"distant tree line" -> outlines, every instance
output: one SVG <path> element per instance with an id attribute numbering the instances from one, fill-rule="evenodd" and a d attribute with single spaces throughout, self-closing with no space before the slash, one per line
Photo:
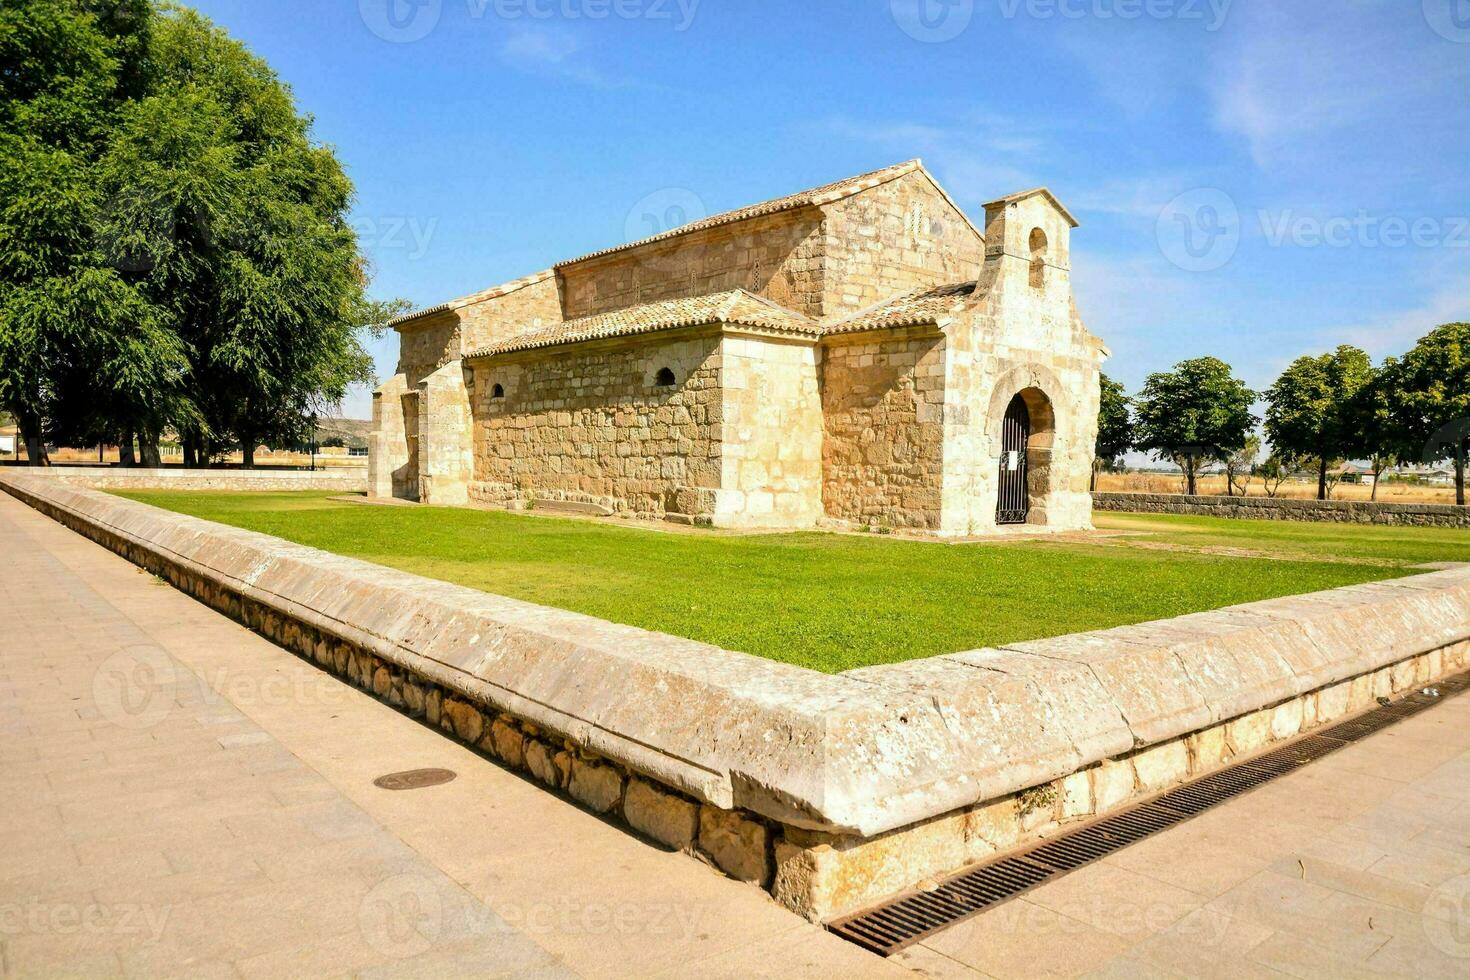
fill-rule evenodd
<path id="1" fill-rule="evenodd" d="M 1457 503 L 1464 505 L 1467 456 L 1470 452 L 1470 322 L 1444 324 L 1421 339 L 1409 352 L 1377 365 L 1360 349 L 1345 345 L 1328 354 L 1298 357 L 1265 392 L 1255 392 L 1234 376 L 1230 365 L 1213 357 L 1185 360 L 1170 371 L 1150 375 L 1138 395 L 1129 398 L 1122 386 L 1104 375 L 1096 452 L 1100 467 L 1114 468 L 1125 452 L 1138 450 L 1178 465 L 1184 475 L 1186 493 L 1195 493 L 1201 468 L 1212 463 L 1224 467 L 1228 493 L 1245 492 L 1245 480 L 1258 475 L 1272 495 L 1291 474 L 1309 470 L 1316 476 L 1318 499 L 1328 499 L 1334 469 L 1347 459 L 1369 460 L 1376 485 L 1385 468 L 1399 464 L 1453 462 Z M 1257 463 L 1261 449 L 1260 423 L 1271 456 Z M 1251 412 L 1258 400 L 1266 403 L 1264 420 Z"/>
<path id="2" fill-rule="evenodd" d="M 76 445 L 118 444 L 127 463 L 136 437 L 144 464 L 157 464 L 159 439 L 167 429 L 182 442 L 186 464 L 206 461 L 223 446 L 240 445 L 249 466 L 255 445 L 302 442 L 315 416 L 342 399 L 351 384 L 372 382 L 371 364 L 359 331 L 382 323 L 403 304 L 370 302 L 367 271 L 347 216 L 354 189 L 332 151 L 311 139 L 309 118 L 299 113 L 289 90 L 266 63 L 193 11 L 147 0 L 6 0 L 0 7 L 0 407 L 15 416 L 32 463 L 44 463 L 46 442 Z"/>

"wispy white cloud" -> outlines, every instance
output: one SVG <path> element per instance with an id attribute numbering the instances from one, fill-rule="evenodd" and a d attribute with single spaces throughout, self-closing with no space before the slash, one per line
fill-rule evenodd
<path id="1" fill-rule="evenodd" d="M 601 89 L 621 88 L 627 86 L 624 81 L 611 77 L 592 64 L 584 44 L 577 36 L 569 31 L 545 26 L 530 28 L 517 28 L 500 43 L 497 53 L 501 61 L 511 67 L 548 77 L 553 77 Z"/>
<path id="2" fill-rule="evenodd" d="M 1346 148 L 1355 160 L 1382 148 L 1385 137 L 1407 130 L 1421 139 L 1463 114 L 1445 113 L 1445 97 L 1457 80 L 1470 83 L 1470 62 L 1462 46 L 1447 43 L 1428 29 L 1417 3 L 1358 0 L 1326 8 L 1318 3 L 1239 3 L 1216 51 L 1209 84 L 1215 125 L 1244 140 L 1255 163 L 1262 168 L 1315 164 L 1323 160 L 1339 160 Z"/>

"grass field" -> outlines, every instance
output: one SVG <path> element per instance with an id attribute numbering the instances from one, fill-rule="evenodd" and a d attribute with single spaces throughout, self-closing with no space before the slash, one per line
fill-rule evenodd
<path id="1" fill-rule="evenodd" d="M 1339 550 L 1394 563 L 1470 557 L 1470 535 L 1443 532 L 1100 514 L 1110 524 L 1143 520 L 1154 533 L 1097 544 L 1038 540 L 962 545 L 819 533 L 740 536 L 708 532 L 662 533 L 642 527 L 478 510 L 372 506 L 333 501 L 321 493 L 184 493 L 147 491 L 122 494 L 128 498 L 458 584 L 698 640 L 827 672 L 1173 616 L 1281 595 L 1302 593 L 1408 574 L 1407 568 L 1330 560 Z M 1292 554 L 1288 561 L 1200 554 L 1195 546 L 1247 548 Z M 1147 550 L 1129 544 L 1158 538 L 1173 550 Z"/>

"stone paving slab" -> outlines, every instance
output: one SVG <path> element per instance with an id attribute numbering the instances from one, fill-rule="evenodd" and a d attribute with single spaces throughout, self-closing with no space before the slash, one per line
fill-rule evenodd
<path id="1" fill-rule="evenodd" d="M 781 909 L 762 892 L 718 877 L 681 855 L 664 853 L 575 808 L 298 659 L 14 500 L 0 497 L 0 609 L 0 766 L 0 975 L 11 976 L 630 976 L 682 970 L 792 976 L 902 976 L 908 971 L 867 955 Z M 387 771 L 447 767 L 460 775 L 447 785 L 407 792 L 380 791 L 371 780 Z"/>

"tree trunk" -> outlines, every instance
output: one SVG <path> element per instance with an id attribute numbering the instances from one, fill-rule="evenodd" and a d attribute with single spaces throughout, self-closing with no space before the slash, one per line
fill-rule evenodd
<path id="1" fill-rule="evenodd" d="M 254 455 L 255 451 L 255 446 L 253 440 L 249 439 L 242 439 L 241 445 L 242 449 L 242 464 L 245 469 L 252 469 L 255 465 Z"/>
<path id="2" fill-rule="evenodd" d="M 157 433 L 149 430 L 142 430 L 139 434 L 139 449 L 142 465 L 147 468 L 160 468 L 161 462 L 158 442 L 159 438 Z"/>
<path id="3" fill-rule="evenodd" d="M 1466 464 L 1466 443 L 1462 441 L 1457 444 L 1455 458 L 1456 499 L 1456 503 L 1462 506 L 1466 504 L 1465 478 Z"/>
<path id="4" fill-rule="evenodd" d="M 1192 453 L 1185 456 L 1186 466 L 1186 490 L 1187 494 L 1192 496 L 1196 494 L 1196 466 L 1195 457 Z"/>
<path id="5" fill-rule="evenodd" d="M 184 435 L 182 439 L 183 464 L 184 468 L 196 468 L 199 463 L 199 441 L 197 437 L 192 435 Z"/>
<path id="6" fill-rule="evenodd" d="M 130 430 L 123 430 L 119 443 L 120 467 L 132 467 L 136 465 L 134 453 L 133 434 Z"/>
<path id="7" fill-rule="evenodd" d="M 1374 460 L 1373 477 L 1374 482 L 1371 489 L 1370 500 L 1376 502 L 1378 490 L 1378 486 L 1381 479 L 1383 467 L 1377 460 Z"/>
<path id="8" fill-rule="evenodd" d="M 1327 486 L 1328 464 L 1327 458 L 1324 455 L 1319 461 L 1318 501 L 1323 501 L 1327 500 Z"/>
<path id="9" fill-rule="evenodd" d="M 26 447 L 27 459 L 27 465 L 35 467 L 49 466 L 49 460 L 46 453 L 44 435 L 39 419 L 25 417 L 17 415 L 16 422 L 21 439 Z"/>

